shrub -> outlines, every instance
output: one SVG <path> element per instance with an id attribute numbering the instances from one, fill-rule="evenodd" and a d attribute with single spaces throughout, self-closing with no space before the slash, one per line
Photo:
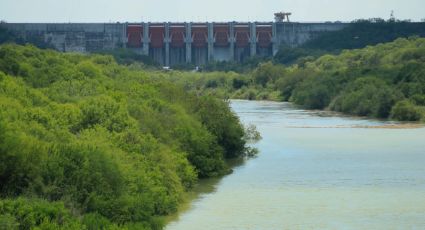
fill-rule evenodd
<path id="1" fill-rule="evenodd" d="M 422 115 L 420 110 L 412 103 L 408 100 L 402 100 L 404 101 L 400 101 L 392 108 L 391 113 L 391 118 L 402 121 L 418 121 L 421 119 Z"/>

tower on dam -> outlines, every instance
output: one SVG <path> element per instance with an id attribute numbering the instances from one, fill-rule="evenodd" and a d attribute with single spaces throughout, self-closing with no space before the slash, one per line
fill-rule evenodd
<path id="1" fill-rule="evenodd" d="M 156 23 L 152 22 L 130 23 L 2 23 L 0 26 L 11 31 L 24 40 L 30 40 L 37 39 L 45 42 L 61 52 L 95 52 L 101 50 L 112 50 L 118 48 L 124 48 L 129 49 L 137 53 L 150 56 L 154 60 L 164 66 L 170 66 L 187 63 L 202 65 L 212 61 L 233 61 L 240 62 L 252 56 L 260 56 L 265 57 L 275 55 L 281 45 L 294 47 L 302 44 L 323 32 L 341 30 L 348 24 L 342 23 L 303 23 L 291 22 L 282 20 L 274 22 L 206 22 L 198 23 L 192 22 L 176 23 L 172 22 Z"/>

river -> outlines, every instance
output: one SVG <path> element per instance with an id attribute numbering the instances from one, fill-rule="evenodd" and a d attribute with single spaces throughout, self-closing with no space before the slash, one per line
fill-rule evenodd
<path id="1" fill-rule="evenodd" d="M 255 124 L 264 138 L 255 145 L 260 151 L 259 155 L 235 167 L 233 173 L 223 178 L 203 181 L 195 189 L 196 193 L 188 208 L 180 213 L 178 217 L 167 225 L 166 230 L 215 229 L 288 229 L 425 229 L 425 128 L 393 129 L 390 122 L 349 117 L 330 112 L 301 110 L 288 103 L 248 101 L 232 101 L 231 106 L 244 124 Z"/>

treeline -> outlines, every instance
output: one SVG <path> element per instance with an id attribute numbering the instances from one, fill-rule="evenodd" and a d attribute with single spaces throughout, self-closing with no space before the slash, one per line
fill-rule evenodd
<path id="1" fill-rule="evenodd" d="M 290 101 L 310 109 L 329 109 L 355 115 L 409 121 L 425 120 L 425 38 L 412 37 L 408 39 L 401 38 L 389 43 L 353 50 L 346 50 L 338 55 L 324 55 L 314 60 L 306 60 L 300 63 L 288 67 L 270 62 L 260 64 L 255 70 L 248 74 L 226 73 L 206 73 L 184 78 L 180 76 L 173 79 L 200 94 L 212 94 L 223 97 L 240 98 L 255 100 L 275 100 Z"/>
<path id="2" fill-rule="evenodd" d="M 284 100 L 289 100 L 311 109 L 329 109 L 355 115 L 402 120 L 416 121 L 424 118 L 425 94 L 425 38 L 411 38 L 409 39 L 398 39 L 393 42 L 371 46 L 359 50 L 344 51 L 339 55 L 325 55 L 312 62 L 307 62 L 303 64 L 287 68 L 287 72 L 277 77 L 275 81 L 271 81 L 282 94 Z M 254 79 L 258 79 L 258 75 L 254 75 Z"/>
<path id="3" fill-rule="evenodd" d="M 386 20 L 378 18 L 372 19 L 361 19 L 353 21 L 343 29 L 338 31 L 332 31 L 320 34 L 315 38 L 298 47 L 292 47 L 282 46 L 277 54 L 273 59 L 273 63 L 286 64 L 298 64 L 303 62 L 312 60 L 326 54 L 339 54 L 342 50 L 364 48 L 371 45 L 376 45 L 380 43 L 384 43 L 391 42 L 398 38 L 407 38 L 413 36 L 425 37 L 425 22 L 418 22 L 402 21 L 394 19 Z"/>
<path id="4" fill-rule="evenodd" d="M 160 64 L 156 62 L 150 57 L 146 55 L 143 55 L 134 51 L 130 49 L 122 48 L 115 48 L 117 49 L 109 50 L 105 50 L 94 52 L 97 54 L 106 55 L 110 55 L 114 57 L 115 61 L 119 64 L 124 65 L 128 65 L 136 63 L 142 64 L 145 68 L 149 68 L 153 70 L 155 69 L 159 69 L 160 65 Z"/>
<path id="5" fill-rule="evenodd" d="M 111 56 L 98 55 L 64 54 L 49 50 L 40 50 L 30 45 L 24 46 L 7 44 L 0 47 L 0 228 L 5 229 L 161 229 L 163 225 L 162 217 L 176 211 L 186 191 L 200 178 L 221 175 L 229 171 L 224 159 L 244 156 L 246 152 L 247 135 L 236 115 L 231 111 L 227 102 L 210 96 L 197 96 L 161 78 L 164 73 L 142 70 L 136 65 L 126 67 L 118 65 Z"/>

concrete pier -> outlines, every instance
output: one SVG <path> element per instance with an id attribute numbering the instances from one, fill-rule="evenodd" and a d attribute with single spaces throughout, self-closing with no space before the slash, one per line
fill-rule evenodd
<path id="1" fill-rule="evenodd" d="M 170 34 L 170 23 L 165 23 L 165 33 L 164 37 L 165 51 L 165 66 L 170 66 L 170 45 L 171 41 Z"/>
<path id="2" fill-rule="evenodd" d="M 185 29 L 186 33 L 185 37 L 186 55 L 186 63 L 192 63 L 192 49 L 191 45 L 193 41 L 192 37 L 191 26 L 192 28 L 192 23 L 185 23 Z"/>
<path id="3" fill-rule="evenodd" d="M 234 61 L 235 59 L 235 44 L 236 40 L 235 37 L 234 22 L 230 22 L 229 25 L 229 34 L 228 38 L 229 44 L 229 59 L 230 61 Z"/>
<path id="4" fill-rule="evenodd" d="M 279 44 L 277 36 L 277 32 L 276 23 L 273 23 L 272 26 L 272 55 L 275 56 L 277 54 L 279 47 L 280 44 Z"/>
<path id="5" fill-rule="evenodd" d="M 143 39 L 142 37 L 143 41 L 143 55 L 149 55 L 149 45 L 150 41 L 149 32 L 149 23 L 143 23 Z"/>
<path id="6" fill-rule="evenodd" d="M 214 44 L 215 40 L 214 38 L 213 23 L 207 23 L 208 33 L 208 37 L 207 41 L 208 45 L 208 61 L 210 61 L 214 60 Z"/>
<path id="7" fill-rule="evenodd" d="M 257 52 L 257 39 L 256 26 L 255 22 L 249 24 L 250 32 L 250 56 L 256 56 Z"/>

